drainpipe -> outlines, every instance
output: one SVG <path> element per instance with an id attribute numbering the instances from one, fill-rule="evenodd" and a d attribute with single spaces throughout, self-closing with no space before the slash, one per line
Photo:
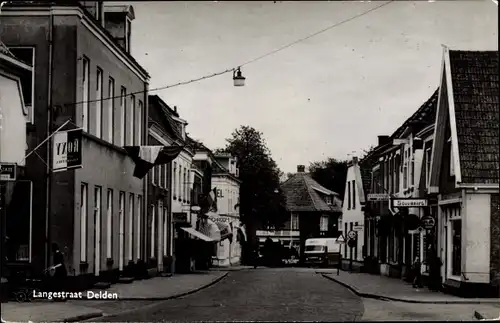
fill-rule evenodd
<path id="1" fill-rule="evenodd" d="M 51 238 L 50 225 L 51 203 L 51 198 L 52 194 L 51 190 L 52 186 L 52 176 L 50 166 L 51 160 L 50 160 L 52 144 L 50 139 L 47 143 L 46 186 L 46 204 L 45 227 L 45 234 L 46 238 L 45 245 L 45 269 L 51 264 L 50 257 L 50 248 L 49 246 Z M 47 96 L 48 100 L 47 119 L 47 131 L 49 137 L 52 132 L 52 88 L 53 58 L 53 29 L 54 21 L 51 7 L 48 37 L 49 48 L 48 69 L 48 91 Z"/>

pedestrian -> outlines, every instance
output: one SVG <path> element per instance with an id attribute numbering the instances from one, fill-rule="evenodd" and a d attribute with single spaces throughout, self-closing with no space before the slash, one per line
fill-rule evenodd
<path id="1" fill-rule="evenodd" d="M 55 292 L 64 292 L 65 281 L 67 276 L 67 271 L 64 262 L 64 257 L 57 244 L 53 242 L 52 246 L 53 258 L 53 265 L 50 269 L 50 273 L 52 277 L 52 287 Z"/>
<path id="2" fill-rule="evenodd" d="M 259 256 L 258 245 L 254 247 L 252 253 L 252 260 L 254 267 L 254 269 L 256 269 L 258 265 L 259 261 Z"/>
<path id="3" fill-rule="evenodd" d="M 421 287 L 421 265 L 420 258 L 417 256 L 414 261 L 412 265 L 413 277 L 413 286 L 414 288 L 418 288 Z"/>
<path id="4" fill-rule="evenodd" d="M 435 291 L 439 291 L 441 288 L 441 267 L 443 264 L 440 258 L 438 257 L 437 252 L 434 246 L 429 247 L 429 254 L 427 263 L 429 267 L 429 289 Z"/>

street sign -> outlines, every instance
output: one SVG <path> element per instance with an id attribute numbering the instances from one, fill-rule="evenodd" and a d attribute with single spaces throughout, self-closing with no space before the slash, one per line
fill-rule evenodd
<path id="1" fill-rule="evenodd" d="M 345 239 L 342 233 L 338 238 L 337 236 L 336 242 L 343 244 L 345 243 Z"/>
<path id="2" fill-rule="evenodd" d="M 421 221 L 424 228 L 428 230 L 432 229 L 435 225 L 435 221 L 433 217 L 429 215 L 425 215 L 427 216 L 422 217 Z"/>
<path id="3" fill-rule="evenodd" d="M 348 238 L 351 239 L 355 239 L 357 236 L 357 232 L 352 230 L 348 232 Z"/>
<path id="4" fill-rule="evenodd" d="M 368 194 L 367 199 L 368 197 L 368 201 L 388 201 L 390 198 L 389 194 L 385 194 L 379 193 L 377 194 Z"/>
<path id="5" fill-rule="evenodd" d="M 353 228 L 354 231 L 362 231 L 364 228 L 364 226 L 362 225 L 355 225 Z"/>
<path id="6" fill-rule="evenodd" d="M 403 198 L 394 198 L 393 200 L 392 198 L 392 203 L 393 207 L 399 208 L 406 207 L 425 207 L 429 204 L 427 199 L 423 199 Z"/>
<path id="7" fill-rule="evenodd" d="M 16 179 L 16 164 L 10 163 L 0 163 L 0 181 L 15 181 Z"/>
<path id="8" fill-rule="evenodd" d="M 53 139 L 53 143 L 52 166 L 53 172 L 58 172 L 73 169 L 82 168 L 82 129 L 72 129 L 74 130 L 61 131 L 54 134 Z"/>
<path id="9" fill-rule="evenodd" d="M 348 245 L 351 249 L 352 248 L 356 247 L 356 240 L 352 239 L 350 240 L 348 240 Z"/>

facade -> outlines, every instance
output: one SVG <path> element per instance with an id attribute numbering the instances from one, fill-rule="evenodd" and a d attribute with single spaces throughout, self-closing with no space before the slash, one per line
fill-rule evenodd
<path id="1" fill-rule="evenodd" d="M 361 167 L 357 157 L 353 157 L 352 161 L 349 164 L 346 179 L 346 185 L 342 210 L 342 223 L 340 229 L 342 233 L 343 240 L 346 241 L 346 236 L 349 231 L 355 231 L 357 234 L 355 246 L 351 248 L 345 243 L 341 249 L 341 254 L 344 261 L 350 261 L 350 263 L 359 268 L 362 265 L 365 254 L 365 247 L 364 239 L 365 235 L 364 220 L 364 208 L 366 195 L 365 195 L 362 177 Z"/>
<path id="2" fill-rule="evenodd" d="M 419 207 L 401 208 L 391 207 L 392 199 L 416 199 L 424 197 L 419 189 L 421 182 L 421 170 L 426 165 L 424 147 L 424 142 L 431 140 L 432 131 L 437 103 L 437 90 L 431 97 L 390 136 L 379 136 L 379 144 L 370 155 L 364 158 L 371 161 L 372 180 L 370 193 L 386 197 L 376 201 L 369 201 L 369 207 L 365 209 L 366 220 L 365 224 L 367 256 L 376 261 L 375 268 L 370 268 L 384 275 L 399 278 L 409 278 L 409 272 L 413 261 L 417 255 L 423 259 L 426 248 L 424 243 L 426 232 L 417 230 L 422 217 L 428 214 L 428 209 Z M 368 164 L 363 159 L 362 163 Z"/>
<path id="3" fill-rule="evenodd" d="M 320 237 L 338 237 L 338 229 L 337 224 L 342 211 L 341 201 L 338 194 L 323 187 L 312 178 L 310 174 L 305 172 L 305 166 L 299 165 L 297 168 L 297 172 L 286 181 L 281 184 L 281 189 L 286 197 L 286 207 L 290 214 L 290 225 L 285 226 L 284 234 L 291 233 L 287 236 L 292 239 L 292 245 L 297 245 L 301 258 L 303 259 L 305 240 L 309 238 Z M 266 240 L 262 233 L 266 234 L 268 232 L 262 231 L 258 240 Z M 293 232 L 299 231 L 297 239 L 296 233 L 292 235 Z"/>
<path id="4" fill-rule="evenodd" d="M 67 5 L 56 5 L 37 3 L 11 3 L 4 6 L 2 12 L 1 37 L 14 54 L 33 63 L 34 72 L 23 93 L 26 104 L 30 107 L 28 130 L 28 148 L 32 149 L 66 121 L 71 120 L 69 128 L 83 128 L 83 168 L 54 174 L 46 163 L 50 156 L 50 145 L 27 159 L 26 177 L 33 181 L 33 210 L 40 210 L 33 215 L 31 263 L 37 273 L 51 264 L 49 243 L 56 242 L 65 256 L 69 273 L 73 276 L 85 275 L 95 282 L 96 277 L 108 272 L 125 272 L 145 256 L 144 231 L 145 197 L 147 193 L 146 181 L 132 177 L 134 164 L 122 146 L 140 146 L 145 142 L 147 125 L 147 94 L 149 75 L 130 55 L 131 21 L 135 18 L 132 6 L 106 7 L 96 0 Z"/>
<path id="5" fill-rule="evenodd" d="M 222 266 L 227 266 L 239 264 L 241 256 L 241 245 L 239 239 L 238 231 L 241 227 L 239 211 L 239 202 L 240 186 L 241 182 L 238 178 L 239 174 L 239 169 L 237 165 L 237 160 L 228 154 L 215 155 L 216 166 L 212 175 L 212 185 L 216 188 L 217 200 L 217 211 L 218 215 L 216 219 L 210 219 L 213 221 L 221 221 L 228 225 L 231 233 L 230 237 L 219 242 L 215 256 L 217 265 Z"/>
<path id="6" fill-rule="evenodd" d="M 477 295 L 486 294 L 498 296 L 500 292 L 500 260 L 499 163 L 498 51 L 457 51 L 444 48 L 439 99 L 431 161 L 428 193 L 435 202 L 437 225 L 437 248 L 443 263 L 441 270 L 441 278 L 444 286 L 467 295 Z"/>
<path id="7" fill-rule="evenodd" d="M 4 287 L 7 262 L 16 261 L 31 261 L 32 242 L 30 234 L 32 215 L 31 199 L 32 189 L 32 182 L 24 179 L 25 155 L 27 154 L 26 125 L 28 118 L 28 111 L 23 99 L 23 91 L 21 79 L 32 75 L 32 67 L 18 59 L 0 41 L 0 166 L 1 170 L 0 191 L 1 241 L 2 266 L 1 295 L 3 300 L 5 288 Z M 14 213 L 21 205 L 25 207 L 18 212 Z"/>
<path id="8" fill-rule="evenodd" d="M 172 181 L 172 163 L 166 163 L 155 167 L 151 170 L 148 183 L 147 220 L 146 235 L 148 238 L 146 242 L 146 255 L 148 260 L 148 267 L 171 273 L 173 270 L 172 266 L 173 258 L 173 236 L 171 204 L 172 200 L 171 194 L 173 182 Z M 148 144 L 152 146 L 170 146 L 175 144 L 179 145 L 183 144 L 182 138 L 177 131 L 174 130 L 175 123 L 170 117 L 170 111 L 168 105 L 160 98 L 156 95 L 149 95 L 148 101 L 149 109 L 149 131 Z"/>

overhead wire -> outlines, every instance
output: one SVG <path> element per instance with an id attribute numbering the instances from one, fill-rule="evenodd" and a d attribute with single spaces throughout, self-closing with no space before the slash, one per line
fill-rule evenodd
<path id="1" fill-rule="evenodd" d="M 277 53 L 297 44 L 314 37 L 327 31 L 361 17 L 388 5 L 397 0 L 390 0 L 370 9 L 324 28 L 307 36 L 294 41 L 286 45 L 266 53 L 243 63 L 234 68 L 231 68 L 218 72 L 193 79 L 147 90 L 148 93 L 167 89 L 179 86 L 193 83 L 218 76 L 232 72 L 234 72 L 241 67 L 245 66 Z M 63 104 L 66 106 L 110 100 L 137 94 L 142 94 L 146 92 L 145 90 L 140 90 L 122 95 L 122 94 L 115 96 L 91 100 L 87 100 L 71 103 Z"/>

